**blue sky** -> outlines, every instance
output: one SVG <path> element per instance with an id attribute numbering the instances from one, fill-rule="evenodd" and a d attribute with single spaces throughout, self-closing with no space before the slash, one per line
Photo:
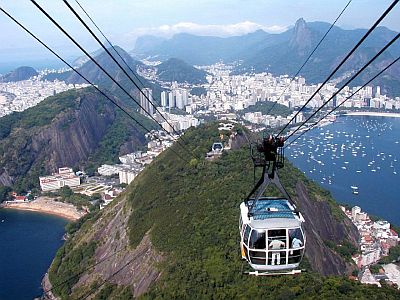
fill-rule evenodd
<path id="1" fill-rule="evenodd" d="M 332 22 L 349 0 L 222 0 L 218 1 L 204 0 L 189 1 L 179 0 L 168 1 L 164 0 L 78 0 L 94 19 L 100 27 L 113 42 L 120 45 L 127 50 L 133 49 L 136 38 L 144 34 L 152 34 L 169 37 L 178 32 L 188 32 L 201 35 L 213 35 L 224 36 L 245 34 L 260 28 L 270 32 L 280 32 L 293 25 L 298 18 L 302 17 L 307 21 L 319 21 Z M 69 57 L 81 54 L 28 0 L 0 0 L 0 5 L 40 37 L 65 56 Z M 17 61 L 25 58 L 36 59 L 49 57 L 47 52 L 31 38 L 24 33 L 4 15 L 0 13 L 0 35 L 2 42 L 0 46 L 0 65 L 10 61 Z M 391 0 L 353 0 L 348 9 L 337 24 L 345 28 L 368 28 L 374 21 L 390 4 Z M 89 50 L 94 50 L 98 48 L 88 34 L 69 11 L 61 0 L 36 0 L 43 7 Z M 393 30 L 400 31 L 400 5 L 397 6 L 382 24 Z M 74 0 L 68 1 L 81 13 Z"/>

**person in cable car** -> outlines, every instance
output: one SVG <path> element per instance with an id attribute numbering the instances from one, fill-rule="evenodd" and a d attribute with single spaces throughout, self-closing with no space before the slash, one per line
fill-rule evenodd
<path id="1" fill-rule="evenodd" d="M 279 149 L 284 143 L 284 138 L 276 138 L 269 136 L 268 138 L 264 138 L 261 144 L 257 145 L 257 151 L 264 155 L 265 160 L 257 161 L 253 159 L 254 167 L 263 167 L 263 175 L 245 200 L 240 204 L 240 225 L 239 227 L 241 239 L 240 244 L 242 259 L 246 260 L 251 268 L 254 270 L 246 273 L 255 275 L 296 274 L 302 271 L 297 269 L 304 254 L 306 241 L 303 229 L 304 217 L 297 211 L 294 203 L 280 182 L 276 169 L 283 167 L 283 151 L 278 153 Z M 265 197 L 263 194 L 270 183 L 274 184 L 281 192 L 286 197 Z M 279 165 L 276 160 L 281 160 Z"/>

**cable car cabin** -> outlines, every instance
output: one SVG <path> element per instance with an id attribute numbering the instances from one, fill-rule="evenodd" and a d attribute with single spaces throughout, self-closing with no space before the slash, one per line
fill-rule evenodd
<path id="1" fill-rule="evenodd" d="M 242 258 L 247 261 L 254 270 L 251 274 L 260 275 L 281 274 L 293 274 L 301 272 L 300 270 L 295 270 L 299 265 L 303 256 L 306 242 L 304 232 L 302 226 L 304 219 L 300 213 L 295 211 L 295 208 L 287 199 L 281 198 L 261 197 L 255 204 L 249 217 L 249 207 L 255 199 L 250 199 L 247 204 L 244 201 L 240 206 L 241 213 L 240 220 L 240 230 L 241 240 L 240 245 Z"/>
<path id="2" fill-rule="evenodd" d="M 215 143 L 213 143 L 211 151 L 215 153 L 219 153 L 223 151 L 224 149 L 223 144 L 219 142 Z"/>
<path id="3" fill-rule="evenodd" d="M 206 159 L 209 160 L 213 160 L 221 156 L 224 150 L 223 144 L 219 142 L 216 142 L 215 144 L 214 142 L 211 148 L 211 151 L 206 154 Z"/>

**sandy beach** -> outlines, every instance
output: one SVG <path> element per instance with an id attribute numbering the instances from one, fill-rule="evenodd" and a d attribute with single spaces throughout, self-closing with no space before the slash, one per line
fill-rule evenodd
<path id="1" fill-rule="evenodd" d="M 73 221 L 77 220 L 86 214 L 84 211 L 80 211 L 72 204 L 54 201 L 54 198 L 43 197 L 39 197 L 35 200 L 30 202 L 24 203 L 5 203 L 1 204 L 1 207 L 9 209 L 14 209 L 32 211 L 54 215 Z"/>
<path id="2" fill-rule="evenodd" d="M 400 113 L 378 112 L 352 112 L 344 114 L 347 116 L 374 116 L 387 117 L 391 117 L 400 118 Z"/>

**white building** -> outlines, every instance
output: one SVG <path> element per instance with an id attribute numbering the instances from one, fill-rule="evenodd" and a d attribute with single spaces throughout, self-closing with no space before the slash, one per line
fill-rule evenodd
<path id="1" fill-rule="evenodd" d="M 102 166 L 98 168 L 98 173 L 101 175 L 106 176 L 110 176 L 118 173 L 120 169 L 117 165 L 111 165 L 103 164 Z"/>
<path id="2" fill-rule="evenodd" d="M 175 99 L 174 94 L 173 92 L 169 92 L 168 95 L 168 107 L 170 108 L 174 108 L 175 106 Z"/>
<path id="3" fill-rule="evenodd" d="M 74 174 L 73 170 L 70 168 L 61 168 L 60 167 L 58 175 L 57 172 L 50 176 L 47 176 L 39 177 L 40 184 L 42 191 L 50 191 L 59 189 L 65 186 L 73 187 L 81 185 L 80 184 L 80 177 Z"/>
<path id="4" fill-rule="evenodd" d="M 152 90 L 148 88 L 144 88 L 143 90 L 142 88 L 142 92 L 140 95 L 140 103 L 142 107 L 141 109 L 140 107 L 140 113 L 143 115 L 151 115 L 151 117 L 154 113 L 154 108 L 150 101 L 152 100 Z"/>
<path id="5" fill-rule="evenodd" d="M 123 183 L 129 184 L 133 181 L 137 174 L 134 170 L 127 168 L 125 168 L 119 171 L 119 180 L 120 184 Z"/>
<path id="6" fill-rule="evenodd" d="M 164 92 L 161 92 L 161 106 L 165 108 L 166 107 L 168 106 L 167 96 L 167 92 L 166 91 L 162 91 Z"/>

